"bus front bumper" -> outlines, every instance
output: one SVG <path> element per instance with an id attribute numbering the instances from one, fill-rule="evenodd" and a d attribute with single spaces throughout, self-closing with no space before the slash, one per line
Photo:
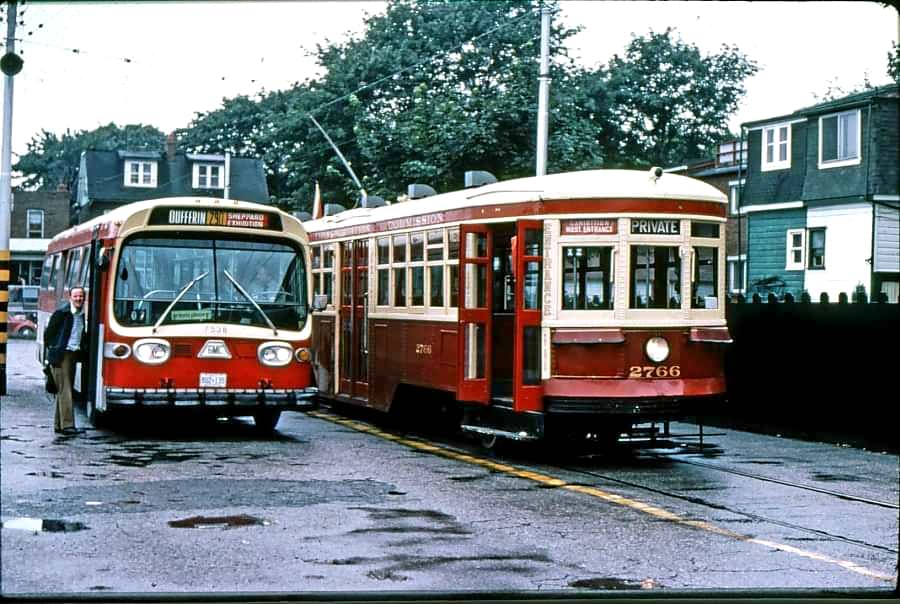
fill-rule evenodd
<path id="1" fill-rule="evenodd" d="M 315 387 L 300 389 L 267 389 L 263 390 L 247 389 L 128 389 L 109 387 L 105 388 L 105 403 L 111 407 L 117 406 L 130 407 L 138 406 L 155 407 L 191 407 L 222 408 L 241 407 L 251 411 L 256 407 L 278 408 L 300 410 L 314 408 L 317 404 L 316 398 L 318 391 Z"/>

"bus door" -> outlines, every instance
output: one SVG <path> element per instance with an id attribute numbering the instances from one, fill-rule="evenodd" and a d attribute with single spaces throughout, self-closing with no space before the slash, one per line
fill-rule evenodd
<path id="1" fill-rule="evenodd" d="M 102 302 L 106 295 L 104 284 L 109 274 L 107 270 L 109 258 L 105 255 L 102 243 L 98 236 L 99 226 L 95 228 L 88 254 L 84 283 L 88 295 L 85 313 L 90 326 L 86 360 L 81 366 L 87 370 L 82 372 L 82 381 L 88 418 L 92 421 L 96 421 L 94 417 L 95 410 L 104 411 L 106 407 L 103 398 L 102 369 L 105 334 L 105 315 Z"/>
<path id="2" fill-rule="evenodd" d="M 459 285 L 460 301 L 458 312 L 458 366 L 457 399 L 464 401 L 486 403 L 490 401 L 491 381 L 492 319 L 492 275 L 493 237 L 489 226 L 463 224 L 460 229 Z"/>
<path id="3" fill-rule="evenodd" d="M 543 237 L 543 222 L 530 220 L 518 220 L 516 227 L 516 235 L 512 247 L 515 282 L 515 315 L 513 373 L 513 398 L 515 411 L 542 411 L 541 355 L 541 332 Z"/>
<path id="4" fill-rule="evenodd" d="M 340 345 L 340 370 L 339 393 L 347 396 L 368 399 L 368 240 L 346 241 L 340 244 L 341 260 Z"/>

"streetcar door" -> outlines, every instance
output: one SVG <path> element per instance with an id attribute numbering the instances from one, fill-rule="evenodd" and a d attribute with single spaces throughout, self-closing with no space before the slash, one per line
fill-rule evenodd
<path id="1" fill-rule="evenodd" d="M 513 373 L 513 401 L 515 411 L 542 411 L 541 352 L 542 267 L 543 255 L 543 226 L 541 221 L 519 220 L 516 226 L 516 238 L 512 246 L 515 281 L 515 315 Z"/>
<path id="2" fill-rule="evenodd" d="M 490 402 L 491 380 L 492 319 L 492 273 L 493 241 L 491 229 L 485 225 L 461 225 L 460 232 L 459 281 L 460 303 L 458 311 L 458 376 L 457 399 L 465 401 L 486 403 Z"/>
<path id="3" fill-rule="evenodd" d="M 368 353 L 367 330 L 368 274 L 368 240 L 363 240 L 340 242 L 341 271 L 340 316 L 340 339 L 339 348 L 340 362 L 339 393 L 348 396 L 366 399 L 368 395 Z"/>

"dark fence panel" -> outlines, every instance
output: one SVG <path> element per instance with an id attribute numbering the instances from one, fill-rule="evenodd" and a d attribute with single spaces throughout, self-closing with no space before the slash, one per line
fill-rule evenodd
<path id="1" fill-rule="evenodd" d="M 856 437 L 877 443 L 897 441 L 896 423 L 893 419 L 900 404 L 900 304 L 858 303 L 847 304 L 825 303 L 745 302 L 728 304 L 726 313 L 733 342 L 726 355 L 726 374 L 728 385 L 728 402 L 722 415 L 728 418 L 804 432 L 825 432 Z"/>

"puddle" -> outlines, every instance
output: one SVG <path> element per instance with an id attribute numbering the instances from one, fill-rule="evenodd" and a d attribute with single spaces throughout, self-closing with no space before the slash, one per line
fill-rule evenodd
<path id="1" fill-rule="evenodd" d="M 1 526 L 6 529 L 24 530 L 34 532 L 75 532 L 89 528 L 81 522 L 71 522 L 55 519 L 23 518 L 12 518 L 7 520 L 3 520 Z"/>
<path id="2" fill-rule="evenodd" d="M 195 516 L 183 519 L 170 521 L 167 523 L 174 528 L 230 528 L 244 526 L 261 526 L 268 525 L 268 522 L 256 517 L 242 514 L 238 515 L 215 517 Z"/>
<path id="3" fill-rule="evenodd" d="M 483 475 L 473 475 L 471 476 L 453 476 L 449 477 L 449 480 L 461 482 L 468 482 L 480 480 L 486 477 Z"/>
<path id="4" fill-rule="evenodd" d="M 827 482 L 855 482 L 862 480 L 859 476 L 844 474 L 813 473 L 812 477 L 816 480 Z"/>
<path id="5" fill-rule="evenodd" d="M 193 450 L 172 450 L 152 444 L 138 445 L 124 446 L 126 453 L 114 453 L 105 459 L 106 463 L 126 467 L 145 467 L 154 463 L 174 463 L 192 460 L 201 457 L 203 451 Z M 118 452 L 124 447 L 117 447 Z"/>
<path id="6" fill-rule="evenodd" d="M 569 587 L 586 589 L 609 590 L 627 590 L 642 589 L 643 582 L 630 581 L 614 578 L 593 578 L 591 579 L 582 579 L 570 582 Z"/>

